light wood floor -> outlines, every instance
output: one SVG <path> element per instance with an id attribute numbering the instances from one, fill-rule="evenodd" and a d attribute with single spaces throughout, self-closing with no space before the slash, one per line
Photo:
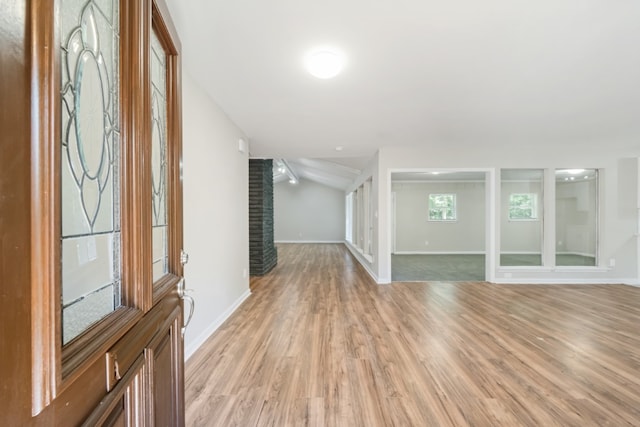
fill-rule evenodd
<path id="1" fill-rule="evenodd" d="M 187 425 L 192 426 L 511 426 L 640 426 L 640 289 L 616 285 L 576 286 L 494 285 L 481 282 L 375 284 L 342 245 L 288 245 L 279 245 L 279 264 L 268 276 L 252 279 L 253 294 L 186 364 Z"/>

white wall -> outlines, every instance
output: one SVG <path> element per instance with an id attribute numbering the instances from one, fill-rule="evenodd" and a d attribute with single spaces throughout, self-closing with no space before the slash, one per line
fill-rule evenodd
<path id="1" fill-rule="evenodd" d="M 393 182 L 392 189 L 396 194 L 396 253 L 485 253 L 485 187 L 484 182 Z M 428 197 L 432 194 L 449 193 L 456 195 L 457 220 L 449 222 L 428 221 L 429 206 Z"/>
<path id="2" fill-rule="evenodd" d="M 287 181 L 276 183 L 274 187 L 274 233 L 276 242 L 343 242 L 345 237 L 345 195 L 343 191 L 301 178 L 297 184 L 291 184 Z"/>
<path id="3" fill-rule="evenodd" d="M 184 247 L 191 257 L 185 268 L 186 287 L 194 290 L 191 294 L 196 302 L 194 316 L 185 333 L 185 358 L 189 358 L 193 353 L 250 294 L 248 272 L 249 259 L 248 226 L 248 153 L 238 151 L 238 142 L 241 137 L 247 140 L 241 129 L 236 126 L 190 75 L 189 68 L 198 66 L 199 57 L 198 46 L 182 46 L 183 165 L 184 219 Z M 178 0 L 166 0 L 179 36 L 190 32 L 189 24 L 180 13 Z M 185 302 L 185 312 L 189 308 Z"/>
<path id="4" fill-rule="evenodd" d="M 207 97 L 198 85 L 184 71 L 182 84 L 183 90 L 183 176 L 184 198 L 184 245 L 191 258 L 185 268 L 186 287 L 193 290 L 192 295 L 196 302 L 195 313 L 185 335 L 185 354 L 187 358 L 194 352 L 249 293 L 248 264 L 248 153 L 238 152 L 238 142 L 240 138 L 246 138 L 213 101 Z"/>

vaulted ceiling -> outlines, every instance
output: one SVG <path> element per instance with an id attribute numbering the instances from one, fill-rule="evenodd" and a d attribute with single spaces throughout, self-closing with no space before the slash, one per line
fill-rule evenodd
<path id="1" fill-rule="evenodd" d="M 332 158 L 332 163 L 340 163 L 342 158 L 369 158 L 381 146 L 446 146 L 454 149 L 480 144 L 492 149 L 532 144 L 549 149 L 558 144 L 570 144 L 582 149 L 638 147 L 640 140 L 640 2 L 633 0 L 446 0 L 332 0 L 320 1 L 298 0 L 192 0 L 188 1 L 168 0 L 182 39 L 185 69 L 249 137 L 253 156 L 293 159 Z M 329 44 L 342 49 L 348 61 L 343 72 L 333 79 L 321 80 L 306 73 L 302 59 L 312 47 Z"/>

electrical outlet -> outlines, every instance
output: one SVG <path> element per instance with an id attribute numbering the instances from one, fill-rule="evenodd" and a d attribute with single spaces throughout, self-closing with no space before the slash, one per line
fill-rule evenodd
<path id="1" fill-rule="evenodd" d="M 615 267 L 616 263 L 616 262 L 615 258 L 610 258 L 609 261 L 609 267 Z"/>
<path id="2" fill-rule="evenodd" d="M 429 241 L 425 241 L 425 246 L 428 246 L 429 245 Z"/>

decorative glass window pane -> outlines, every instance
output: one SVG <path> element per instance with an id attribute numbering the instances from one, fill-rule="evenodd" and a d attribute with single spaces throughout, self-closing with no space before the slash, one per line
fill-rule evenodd
<path id="1" fill-rule="evenodd" d="M 457 219 L 456 204 L 456 194 L 429 194 L 429 221 L 454 221 Z"/>
<path id="2" fill-rule="evenodd" d="M 152 171 L 152 203 L 153 211 L 152 224 L 153 230 L 152 234 L 153 248 L 153 278 L 154 282 L 168 273 L 168 231 L 167 208 L 167 116 L 166 61 L 166 54 L 156 34 L 152 31 L 151 38 L 151 71 L 152 93 L 152 157 L 151 161 Z"/>
<path id="3" fill-rule="evenodd" d="M 61 16 L 61 95 L 62 113 L 61 158 L 62 332 L 64 345 L 121 305 L 119 169 L 120 156 L 119 103 L 119 15 L 117 0 L 62 0 L 60 4 Z"/>
<path id="4" fill-rule="evenodd" d="M 509 202 L 509 220 L 534 220 L 538 218 L 537 211 L 537 195 L 534 193 L 516 193 L 510 195 Z"/>

